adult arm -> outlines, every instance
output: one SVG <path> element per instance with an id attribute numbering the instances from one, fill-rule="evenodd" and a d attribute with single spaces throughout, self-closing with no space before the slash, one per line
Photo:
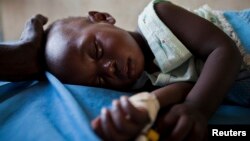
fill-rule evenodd
<path id="1" fill-rule="evenodd" d="M 42 63 L 41 65 L 43 55 L 42 54 L 42 47 L 43 33 L 44 33 L 43 29 L 43 25 L 47 23 L 47 18 L 41 15 L 37 15 L 32 18 L 26 23 L 25 28 L 21 36 L 20 40 L 16 41 L 17 42 L 5 43 L 0 43 L 0 80 L 9 81 L 18 81 L 28 79 L 38 78 L 42 71 Z"/>

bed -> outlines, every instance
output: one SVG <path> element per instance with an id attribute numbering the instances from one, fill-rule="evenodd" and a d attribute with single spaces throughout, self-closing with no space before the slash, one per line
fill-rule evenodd
<path id="1" fill-rule="evenodd" d="M 0 82 L 0 141 L 16 141 L 20 140 L 31 141 L 66 141 L 64 140 L 71 141 L 98 141 L 100 140 L 93 131 L 90 125 L 90 121 L 98 115 L 99 115 L 101 107 L 105 106 L 109 106 L 112 100 L 121 96 L 122 95 L 131 95 L 131 93 L 127 93 L 105 89 L 83 86 L 63 84 L 49 72 L 46 72 L 47 81 L 34 81 L 12 82 Z M 210 125 L 250 125 L 250 109 L 246 107 L 242 106 L 223 103 L 216 112 L 209 122 Z M 250 77 L 244 81 L 244 89 L 240 89 L 242 83 L 235 83 L 230 92 L 231 99 L 235 99 L 236 103 L 243 100 L 248 97 L 238 95 L 240 96 L 234 97 L 236 93 L 240 94 L 242 93 L 250 93 Z M 249 28 L 245 31 L 243 23 L 237 23 L 237 19 L 233 18 L 231 19 L 238 26 L 238 30 L 242 30 L 242 38 L 249 38 L 249 36 L 243 36 L 246 32 L 250 33 Z M 228 12 L 228 18 L 234 17 L 237 12 Z M 246 44 L 250 47 L 249 41 L 244 44 Z"/>

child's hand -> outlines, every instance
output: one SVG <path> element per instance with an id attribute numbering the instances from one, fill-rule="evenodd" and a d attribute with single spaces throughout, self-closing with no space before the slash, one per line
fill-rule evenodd
<path id="1" fill-rule="evenodd" d="M 113 101 L 112 105 L 112 109 L 102 109 L 101 115 L 92 121 L 92 126 L 95 131 L 103 140 L 114 141 L 124 141 L 133 139 L 138 136 L 144 127 L 150 120 L 147 111 L 140 109 L 135 108 L 130 102 L 129 102 L 127 97 L 121 97 L 121 99 Z"/>
<path id="2" fill-rule="evenodd" d="M 161 136 L 164 140 L 173 141 L 180 141 L 184 140 L 191 141 L 203 141 L 206 136 L 207 128 L 207 124 L 208 120 L 207 119 L 200 111 L 196 109 L 196 107 L 186 103 L 181 103 L 183 104 L 177 104 L 170 108 L 169 112 L 164 115 L 163 118 L 156 123 L 156 127 L 158 132 L 162 135 L 167 135 L 163 137 Z"/>

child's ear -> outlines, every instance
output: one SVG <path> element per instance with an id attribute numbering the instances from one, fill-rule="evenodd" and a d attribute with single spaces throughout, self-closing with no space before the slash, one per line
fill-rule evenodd
<path id="1" fill-rule="evenodd" d="M 89 11 L 88 13 L 88 17 L 90 20 L 90 21 L 95 23 L 98 22 L 106 22 L 111 24 L 115 24 L 116 21 L 115 20 L 112 16 L 108 13 L 93 11 Z"/>

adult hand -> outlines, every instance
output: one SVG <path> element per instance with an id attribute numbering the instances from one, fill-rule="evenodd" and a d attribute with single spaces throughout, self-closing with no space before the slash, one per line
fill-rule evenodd
<path id="1" fill-rule="evenodd" d="M 28 79 L 38 78 L 43 70 L 43 48 L 44 40 L 43 42 L 44 34 L 43 25 L 47 23 L 47 18 L 41 15 L 37 15 L 28 20 L 22 33 L 21 38 L 17 42 L 5 43 L 0 43 L 0 63 L 1 67 L 0 74 L 0 80 L 12 81 L 16 81 Z"/>
<path id="2" fill-rule="evenodd" d="M 177 104 L 170 108 L 170 109 L 166 114 L 165 112 L 161 118 L 160 116 L 160 120 L 157 121 L 156 126 L 157 130 L 160 134 L 161 135 L 161 139 L 169 141 L 180 141 L 184 140 L 191 141 L 201 141 L 205 139 L 207 134 L 207 124 L 208 120 L 207 119 L 196 107 L 189 103 L 185 103 L 179 104 Z"/>
<path id="3" fill-rule="evenodd" d="M 44 16 L 40 14 L 38 14 L 29 19 L 26 23 L 23 31 L 20 38 L 20 42 L 32 42 L 34 44 L 40 45 L 42 40 L 43 34 L 44 33 L 43 26 L 44 25 L 46 24 L 48 20 L 47 17 Z M 37 47 L 39 46 L 34 46 Z"/>
<path id="4" fill-rule="evenodd" d="M 43 17 L 45 16 L 38 14 L 34 16 L 27 21 L 24 29 L 22 33 L 19 41 L 20 45 L 19 50 L 21 52 L 23 52 L 23 56 L 27 56 L 27 57 L 30 61 L 30 68 L 35 74 L 35 72 L 39 72 L 43 69 L 41 64 L 43 59 L 43 47 L 45 43 L 44 40 L 44 31 L 43 27 L 47 22 L 48 21 L 47 17 Z"/>
<path id="5" fill-rule="evenodd" d="M 95 131 L 103 140 L 111 141 L 126 141 L 135 139 L 139 134 L 145 126 L 150 121 L 149 116 L 146 110 L 140 109 L 135 108 L 129 101 L 128 98 L 123 96 L 121 99 L 113 101 L 111 109 L 102 109 L 101 115 L 92 121 L 92 126 Z"/>

